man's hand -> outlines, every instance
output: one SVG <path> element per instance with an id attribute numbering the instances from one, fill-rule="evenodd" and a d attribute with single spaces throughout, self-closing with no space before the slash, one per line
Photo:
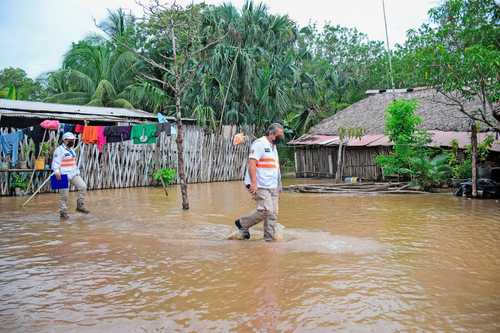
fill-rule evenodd
<path id="1" fill-rule="evenodd" d="M 56 172 L 55 175 L 56 178 L 59 182 L 61 179 L 61 174 L 58 172 Z"/>
<path id="2" fill-rule="evenodd" d="M 249 192 L 252 194 L 256 194 L 257 190 L 257 185 L 254 183 L 252 183 L 249 188 Z"/>

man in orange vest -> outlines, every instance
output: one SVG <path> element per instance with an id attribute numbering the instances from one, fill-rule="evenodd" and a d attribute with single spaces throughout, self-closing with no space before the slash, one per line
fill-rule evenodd
<path id="1" fill-rule="evenodd" d="M 245 184 L 256 202 L 256 210 L 250 214 L 239 218 L 235 223 L 243 239 L 249 239 L 250 235 L 249 228 L 264 220 L 264 240 L 271 241 L 276 239 L 276 233 L 278 209 L 278 197 L 281 185 L 281 178 L 278 154 L 277 149 L 277 143 L 283 139 L 284 133 L 282 125 L 277 123 L 269 125 L 266 135 L 254 141 L 251 147 L 248 163 L 248 168 L 245 178 Z"/>
<path id="2" fill-rule="evenodd" d="M 78 191 L 77 206 L 76 210 L 87 215 L 89 212 L 85 207 L 84 200 L 87 186 L 80 175 L 80 171 L 77 165 L 76 151 L 73 149 L 76 137 L 72 132 L 63 133 L 63 144 L 55 149 L 52 164 L 52 169 L 57 179 L 60 180 L 63 174 L 68 177 L 68 182 L 76 187 Z M 69 188 L 65 189 L 60 189 L 60 201 L 59 206 L 61 219 L 65 220 L 69 218 L 67 211 L 67 205 Z"/>

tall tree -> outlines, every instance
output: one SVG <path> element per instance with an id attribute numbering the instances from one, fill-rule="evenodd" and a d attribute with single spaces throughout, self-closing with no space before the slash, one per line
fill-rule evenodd
<path id="1" fill-rule="evenodd" d="M 38 100 L 42 98 L 45 92 L 40 82 L 30 79 L 24 70 L 19 68 L 8 67 L 0 71 L 0 98 L 6 98 L 24 100 Z"/>
<path id="2" fill-rule="evenodd" d="M 429 13 L 430 24 L 425 24 L 417 31 L 409 35 L 409 43 L 416 43 L 421 45 L 416 54 L 415 67 L 428 84 L 434 87 L 447 99 L 448 103 L 457 107 L 466 116 L 490 128 L 500 131 L 500 22 L 500 6 L 493 0 L 448 0 L 441 5 L 433 9 Z M 478 108 L 471 107 L 472 103 L 467 103 L 478 97 L 482 105 Z"/>
<path id="3" fill-rule="evenodd" d="M 209 49 L 218 43 L 225 36 L 212 40 L 203 39 L 201 35 L 196 33 L 199 29 L 200 19 L 199 11 L 204 5 L 192 5 L 184 8 L 176 4 L 164 5 L 157 1 L 142 6 L 145 10 L 145 20 L 142 26 L 143 46 L 136 54 L 150 67 L 140 73 L 144 78 L 153 84 L 158 84 L 167 94 L 171 94 L 175 103 L 175 112 L 177 128 L 177 138 L 178 172 L 180 180 L 182 199 L 182 208 L 188 210 L 189 206 L 187 182 L 184 163 L 184 128 L 182 120 L 183 116 L 183 100 L 186 93 L 190 88 L 194 79 L 201 67 L 201 59 L 205 58 Z M 115 40 L 119 45 L 124 46 L 119 40 Z"/>

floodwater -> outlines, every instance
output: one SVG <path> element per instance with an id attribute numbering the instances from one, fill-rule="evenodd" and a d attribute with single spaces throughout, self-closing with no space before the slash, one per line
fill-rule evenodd
<path id="1" fill-rule="evenodd" d="M 88 192 L 88 205 L 92 212 L 89 216 L 74 213 L 68 222 L 60 223 L 56 212 L 57 194 L 42 194 L 25 209 L 21 209 L 22 198 L 0 198 L 0 331 L 6 332 L 412 332 L 500 332 L 500 203 L 496 201 L 473 201 L 444 194 L 395 196 L 383 195 L 330 195 L 283 193 L 280 202 L 280 222 L 286 227 L 282 242 L 266 243 L 261 240 L 237 241 L 224 239 L 233 231 L 232 223 L 235 217 L 250 210 L 253 204 L 239 182 L 190 185 L 191 211 L 183 212 L 178 201 L 179 194 L 174 186 L 166 199 L 161 189 L 145 188 Z"/>

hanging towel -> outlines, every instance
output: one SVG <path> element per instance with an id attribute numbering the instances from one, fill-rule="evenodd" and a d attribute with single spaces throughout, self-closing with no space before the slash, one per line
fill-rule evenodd
<path id="1" fill-rule="evenodd" d="M 35 148 L 35 157 L 38 157 L 40 149 L 40 144 L 42 143 L 46 129 L 45 129 L 38 125 L 37 125 L 30 129 L 26 129 L 24 132 L 27 136 L 33 140 Z M 48 132 L 46 135 L 45 133 L 45 139 L 48 140 L 49 138 Z"/>
<path id="2" fill-rule="evenodd" d="M 132 126 L 131 135 L 131 140 L 132 138 L 134 144 L 147 144 L 156 143 L 156 133 L 157 129 L 156 124 L 152 123 L 154 124 L 146 124 L 136 125 Z"/>
<path id="3" fill-rule="evenodd" d="M 118 142 L 127 141 L 125 140 L 130 140 L 131 128 L 130 126 L 108 126 L 105 128 L 104 135 L 105 133 L 107 143 Z"/>
<path id="4" fill-rule="evenodd" d="M 98 137 L 97 143 L 98 151 L 101 152 L 102 152 L 104 144 L 106 144 L 106 138 L 104 133 L 105 129 L 105 126 L 97 126 L 97 139 Z"/>
<path id="5" fill-rule="evenodd" d="M 77 133 L 83 133 L 84 127 L 86 126 L 79 124 L 75 125 L 75 127 L 74 132 Z"/>
<path id="6" fill-rule="evenodd" d="M 98 143 L 98 132 L 97 130 L 98 126 L 84 126 L 82 137 L 82 141 L 87 144 L 94 144 Z"/>
<path id="7" fill-rule="evenodd" d="M 166 122 L 157 124 L 157 127 L 156 136 L 159 136 L 162 132 L 166 134 L 164 135 L 170 136 L 171 134 L 171 125 L 168 121 Z"/>
<path id="8" fill-rule="evenodd" d="M 59 121 L 55 120 L 45 120 L 41 122 L 40 125 L 42 128 L 50 130 L 58 130 L 60 125 Z"/>
<path id="9" fill-rule="evenodd" d="M 11 154 L 11 164 L 13 167 L 17 163 L 18 157 L 19 142 L 23 139 L 23 132 L 20 130 L 15 132 L 7 134 L 0 134 L 0 146 L 5 156 L 6 155 Z"/>

